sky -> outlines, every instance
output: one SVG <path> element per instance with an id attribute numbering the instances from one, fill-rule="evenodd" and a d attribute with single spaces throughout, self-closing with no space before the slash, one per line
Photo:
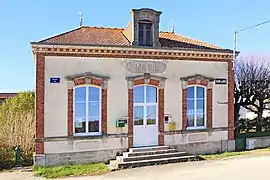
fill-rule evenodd
<path id="1" fill-rule="evenodd" d="M 0 92 L 15 92 L 31 90 L 35 89 L 35 70 L 33 57 L 30 42 L 36 41 L 79 27 L 79 12 L 83 12 L 83 24 L 90 26 L 117 27 L 125 28 L 131 19 L 130 10 L 134 8 L 151 8 L 162 11 L 160 26 L 160 31 L 170 31 L 172 19 L 174 21 L 175 33 L 190 37 L 226 48 L 233 49 L 233 33 L 235 29 L 241 29 L 270 19 L 270 14 L 269 10 L 270 4 L 270 0 L 258 0 L 256 1 L 246 0 L 171 0 L 85 0 L 67 1 L 69 0 L 45 0 L 41 1 L 33 0 L 1 0 L 0 7 Z M 268 54 L 270 51 L 270 23 L 242 32 L 238 35 L 237 41 L 237 48 L 242 54 Z"/>

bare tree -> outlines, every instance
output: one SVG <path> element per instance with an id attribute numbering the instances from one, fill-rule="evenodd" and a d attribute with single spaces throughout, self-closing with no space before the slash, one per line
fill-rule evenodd
<path id="1" fill-rule="evenodd" d="M 262 119 L 263 111 L 269 109 L 268 104 L 270 103 L 269 98 L 270 100 L 270 71 L 269 67 L 268 62 L 262 59 L 258 58 L 257 59 L 251 58 L 241 59 L 236 62 L 235 69 L 235 119 L 238 121 L 240 108 L 241 106 L 258 115 L 257 122 L 257 131 L 261 131 L 261 123 L 260 123 Z"/>

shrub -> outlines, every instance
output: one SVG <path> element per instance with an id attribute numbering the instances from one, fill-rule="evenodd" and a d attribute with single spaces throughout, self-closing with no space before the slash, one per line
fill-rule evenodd
<path id="1" fill-rule="evenodd" d="M 21 149 L 21 156 L 22 164 L 28 165 L 32 164 L 32 159 L 34 148 L 35 123 L 35 99 L 34 92 L 30 91 L 28 92 L 23 92 L 12 98 L 5 100 L 0 106 L 0 156 L 1 156 L 0 160 L 0 164 L 7 164 L 0 168 L 7 168 L 14 165 L 14 146 L 19 145 Z"/>

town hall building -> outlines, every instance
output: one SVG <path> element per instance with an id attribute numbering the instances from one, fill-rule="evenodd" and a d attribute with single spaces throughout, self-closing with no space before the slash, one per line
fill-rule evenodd
<path id="1" fill-rule="evenodd" d="M 126 28 L 112 28 L 81 26 L 70 31 L 36 42 L 31 42 L 35 62 L 36 78 L 36 119 L 35 164 L 43 166 L 66 164 L 100 162 L 106 162 L 113 159 L 118 155 L 134 147 L 167 146 L 191 153 L 204 153 L 234 150 L 234 94 L 233 55 L 232 51 L 170 32 L 163 32 L 159 31 L 161 11 L 143 8 L 131 10 L 131 20 Z"/>

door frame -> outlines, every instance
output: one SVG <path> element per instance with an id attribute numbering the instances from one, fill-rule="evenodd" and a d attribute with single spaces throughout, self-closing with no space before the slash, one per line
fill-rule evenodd
<path id="1" fill-rule="evenodd" d="M 161 76 L 153 75 L 149 73 L 143 73 L 145 74 L 138 75 L 126 76 L 128 92 L 127 90 L 128 96 L 127 102 L 128 106 L 128 148 L 132 148 L 133 146 L 133 139 L 134 131 L 133 133 L 134 128 L 133 121 L 134 112 L 133 95 L 133 88 L 134 86 L 143 85 L 152 85 L 157 87 L 158 93 L 157 92 L 158 100 L 158 145 L 162 146 L 162 145 L 166 144 L 164 142 L 164 104 L 164 95 L 165 83 L 167 79 L 166 77 Z"/>
<path id="2" fill-rule="evenodd" d="M 134 103 L 134 95 L 133 98 L 133 117 L 132 121 L 133 125 L 133 147 L 139 147 L 135 145 L 135 135 L 136 131 L 135 130 L 136 126 L 138 126 L 138 129 L 144 127 L 144 130 L 148 131 L 147 130 L 147 126 L 155 126 L 157 130 L 156 135 L 157 140 L 156 144 L 152 144 L 151 146 L 154 146 L 160 144 L 158 143 L 159 125 L 159 89 L 157 86 L 149 84 L 141 84 L 133 87 L 133 89 L 137 87 L 143 87 L 144 91 L 144 102 L 142 103 Z M 153 125 L 147 125 L 147 107 L 149 106 L 153 106 L 155 105 L 156 107 L 156 123 Z M 135 108 L 136 106 L 140 106 L 143 107 L 143 125 L 134 125 L 135 119 L 134 114 Z M 146 102 L 147 92 L 147 86 L 154 87 L 156 90 L 156 102 L 154 103 L 148 103 Z M 147 143 L 145 146 L 148 146 Z M 140 147 L 142 147 L 145 145 L 141 146 Z M 152 137 L 154 136 L 149 136 Z"/>

